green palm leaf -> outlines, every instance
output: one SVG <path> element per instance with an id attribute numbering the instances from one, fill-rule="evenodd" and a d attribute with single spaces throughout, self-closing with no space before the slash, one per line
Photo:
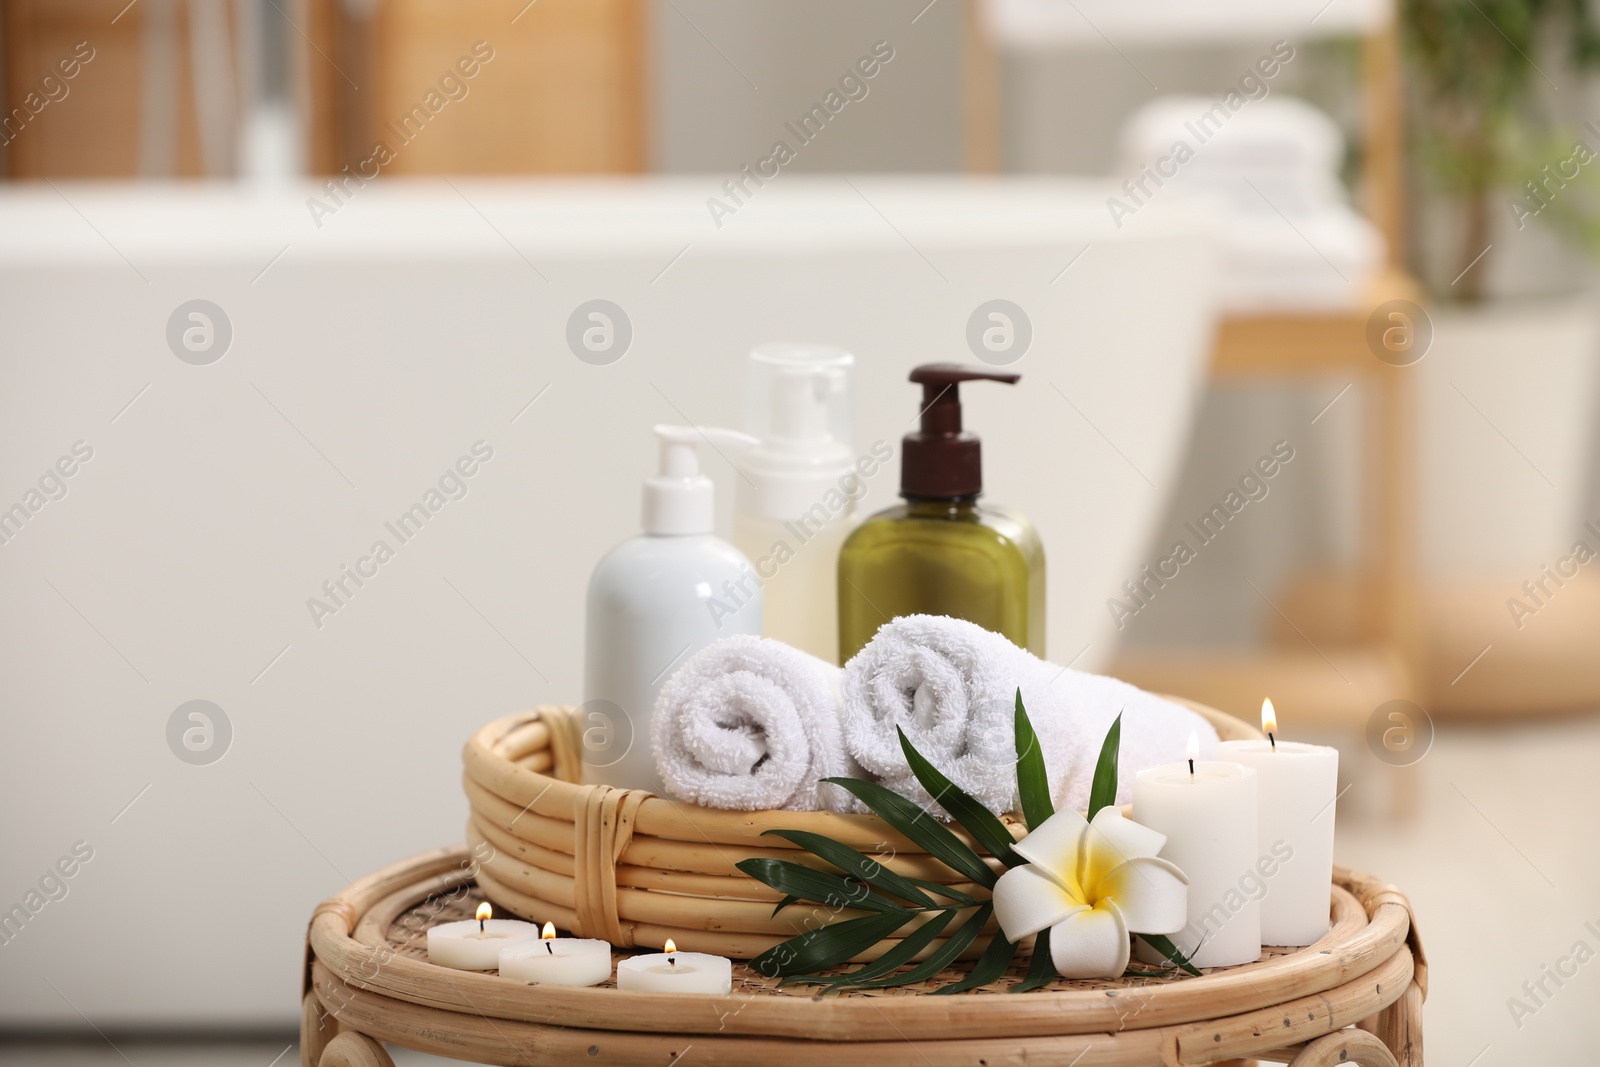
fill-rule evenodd
<path id="1" fill-rule="evenodd" d="M 768 977 L 796 978 L 830 988 L 879 989 L 925 981 L 947 968 L 975 941 L 993 913 L 993 904 L 948 885 L 895 872 L 871 856 L 819 834 L 796 830 L 768 830 L 843 872 L 839 874 L 780 859 L 748 859 L 736 864 L 741 871 L 784 894 L 772 914 L 806 900 L 835 908 L 856 907 L 869 913 L 799 934 L 758 955 L 750 965 Z M 845 789 L 907 839 L 956 874 L 991 890 L 998 878 L 983 856 L 920 806 L 877 783 L 858 779 L 824 779 Z M 918 781 L 988 854 L 1009 866 L 1023 864 L 1007 826 L 920 755 L 901 730 L 901 746 Z M 1014 716 L 1017 792 L 1028 827 L 1035 828 L 1055 814 L 1042 752 L 1018 689 Z M 1116 803 L 1122 715 L 1120 711 L 1107 733 L 1094 769 L 1088 817 Z M 1019 947 L 997 933 L 964 977 L 934 992 L 953 995 L 992 983 L 1010 968 Z M 1050 929 L 1038 933 L 1027 976 L 1010 990 L 1019 993 L 1041 988 L 1057 977 L 1050 950 Z M 818 975 L 872 949 L 921 915 L 920 925 L 873 961 L 846 974 Z M 1138 935 L 1188 975 L 1200 973 L 1165 935 Z M 901 971 L 950 927 L 959 911 L 973 911 L 924 961 Z"/>
<path id="2" fill-rule="evenodd" d="M 1122 714 L 1120 710 L 1105 738 L 1096 766 L 1092 782 L 1089 807 L 1087 816 L 1091 821 L 1102 808 L 1114 805 L 1118 788 L 1118 763 Z"/>
<path id="3" fill-rule="evenodd" d="M 843 987 L 858 985 L 863 982 L 886 975 L 907 963 L 945 929 L 955 917 L 954 909 L 934 913 L 929 919 L 872 963 L 843 975 L 800 979 L 804 982 Z"/>
<path id="4" fill-rule="evenodd" d="M 792 894 L 788 894 L 783 897 L 773 909 L 772 916 L 775 917 L 785 908 L 793 904 L 801 902 L 801 898 Z"/>
<path id="5" fill-rule="evenodd" d="M 897 910 L 871 914 L 830 924 L 798 935 L 768 949 L 750 961 L 751 967 L 767 978 L 807 975 L 842 964 L 893 933 L 915 916 L 915 912 Z"/>
<path id="6" fill-rule="evenodd" d="M 987 888 L 992 888 L 997 877 L 976 852 L 916 804 L 874 782 L 849 778 L 829 778 L 824 781 L 841 786 L 861 800 L 876 814 L 927 853 L 957 872 Z"/>
<path id="7" fill-rule="evenodd" d="M 1010 993 L 1024 993 L 1041 987 L 1054 980 L 1057 976 L 1053 963 L 1050 946 L 1051 929 L 1047 928 L 1037 934 L 1026 980 L 1011 988 Z"/>
<path id="8" fill-rule="evenodd" d="M 935 901 L 920 889 L 914 880 L 898 874 L 871 857 L 822 835 L 806 831 L 779 829 L 766 831 L 765 834 L 783 838 L 832 864 L 850 876 L 861 880 L 879 889 L 925 907 L 935 907 Z"/>
<path id="9" fill-rule="evenodd" d="M 901 747 L 917 780 L 936 802 L 970 833 L 979 844 L 1008 867 L 1020 866 L 1028 862 L 1012 850 L 1014 839 L 1004 824 L 982 804 L 955 785 L 916 750 L 901 728 L 897 727 Z"/>
<path id="10" fill-rule="evenodd" d="M 932 977 L 949 966 L 976 937 L 993 912 L 993 904 L 986 903 L 981 906 L 947 939 L 943 945 L 910 971 L 875 981 L 859 984 L 857 988 L 869 989 L 916 983 Z"/>
<path id="11" fill-rule="evenodd" d="M 766 858 L 750 858 L 736 863 L 739 870 L 781 892 L 833 908 L 849 907 L 877 911 L 904 911 L 901 906 L 873 892 L 867 884 L 789 861 Z"/>
<path id="12" fill-rule="evenodd" d="M 1179 950 L 1167 935 L 1137 934 L 1137 937 L 1163 956 L 1166 960 L 1191 975 L 1200 977 L 1201 971 Z"/>
<path id="13" fill-rule="evenodd" d="M 966 893 L 944 884 L 907 876 L 907 880 L 931 892 L 964 905 L 974 905 L 980 902 L 977 899 Z"/>
<path id="14" fill-rule="evenodd" d="M 1035 829 L 1051 816 L 1054 811 L 1042 749 L 1024 706 L 1020 687 L 1016 690 L 1014 726 L 1017 761 L 1016 767 L 1018 791 L 1023 815 L 1030 830 Z"/>
<path id="15" fill-rule="evenodd" d="M 1007 940 L 1002 933 L 997 933 L 983 954 L 966 977 L 957 983 L 934 990 L 935 995 L 952 994 L 987 985 L 994 981 L 1006 972 L 1014 958 L 1017 950 L 1017 945 Z"/>

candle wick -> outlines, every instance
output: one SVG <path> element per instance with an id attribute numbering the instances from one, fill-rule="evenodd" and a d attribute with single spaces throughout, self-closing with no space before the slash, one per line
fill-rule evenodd
<path id="1" fill-rule="evenodd" d="M 548 939 L 546 942 L 547 953 L 553 957 L 553 947 Z"/>
<path id="2" fill-rule="evenodd" d="M 1267 734 L 1271 745 L 1271 749 L 1275 754 L 1276 746 L 1274 732 L 1269 731 Z"/>
<path id="3" fill-rule="evenodd" d="M 675 967 L 676 960 L 675 956 L 669 956 L 669 966 Z"/>
<path id="4" fill-rule="evenodd" d="M 1188 759 L 1189 770 L 1192 778 L 1195 772 L 1195 760 L 1191 758 L 1192 759 Z"/>

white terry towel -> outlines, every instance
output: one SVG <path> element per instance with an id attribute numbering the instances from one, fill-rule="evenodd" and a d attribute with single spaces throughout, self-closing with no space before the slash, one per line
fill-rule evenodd
<path id="1" fill-rule="evenodd" d="M 659 694 L 652 718 L 652 742 L 657 768 L 668 791 L 676 798 L 713 808 L 737 810 L 852 810 L 853 800 L 841 787 L 820 783 L 826 777 L 859 776 L 859 769 L 844 753 L 839 720 L 839 668 L 779 641 L 739 634 L 719 640 L 694 655 L 671 678 Z"/>
<path id="2" fill-rule="evenodd" d="M 1019 687 L 1042 749 L 1055 806 L 1087 809 L 1094 770 L 1105 735 L 1119 712 L 1123 715 L 1120 744 L 1118 803 L 1128 802 L 1136 770 L 1184 759 L 1191 730 L 1200 736 L 1202 758 L 1212 754 L 1218 737 L 1209 723 L 1192 711 L 1113 678 L 1072 670 L 1041 660 L 1001 636 L 962 619 L 914 614 L 887 623 L 844 668 L 843 731 L 846 751 L 885 786 L 926 807 L 931 799 L 911 773 L 895 730 L 902 727 L 916 749 L 954 783 L 998 815 L 1015 808 L 1014 694 Z"/>

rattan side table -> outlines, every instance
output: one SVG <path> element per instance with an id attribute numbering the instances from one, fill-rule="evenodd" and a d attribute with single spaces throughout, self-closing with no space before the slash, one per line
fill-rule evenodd
<path id="1" fill-rule="evenodd" d="M 1254 1058 L 1306 1067 L 1356 1063 L 1369 1067 L 1421 1067 L 1426 965 L 1407 900 L 1399 890 L 1367 875 L 1339 869 L 1331 888 L 1332 926 L 1326 938 L 1305 949 L 1269 949 L 1259 962 L 1192 977 L 1138 977 L 1109 981 L 1064 981 L 1019 996 L 1005 993 L 1022 978 L 1016 971 L 983 988 L 946 998 L 925 993 L 960 976 L 952 971 L 920 986 L 826 996 L 803 984 L 781 987 L 736 962 L 731 996 L 625 993 L 611 986 L 572 988 L 522 984 L 496 975 L 438 968 L 426 961 L 425 930 L 434 923 L 470 917 L 481 897 L 468 850 L 457 847 L 417 856 L 362 878 L 317 908 L 310 925 L 303 994 L 302 1067 L 394 1067 L 384 1043 L 469 1062 L 524 1067 L 575 1064 L 669 1067 L 777 1065 L 904 1067 L 1184 1067 Z"/>

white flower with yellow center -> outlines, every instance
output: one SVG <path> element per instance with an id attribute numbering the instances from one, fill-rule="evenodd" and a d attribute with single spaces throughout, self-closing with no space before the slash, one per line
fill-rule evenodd
<path id="1" fill-rule="evenodd" d="M 1050 928 L 1050 951 L 1056 971 L 1065 978 L 1115 978 L 1126 972 L 1130 954 L 1129 933 L 1166 934 L 1180 931 L 1187 921 L 1187 878 L 1177 866 L 1158 857 L 1166 836 L 1123 817 L 1116 806 L 1106 806 L 1090 822 L 1077 810 L 1058 811 L 1013 847 L 1029 864 L 1006 870 L 992 890 L 995 917 L 1007 939 L 1013 942 Z"/>

